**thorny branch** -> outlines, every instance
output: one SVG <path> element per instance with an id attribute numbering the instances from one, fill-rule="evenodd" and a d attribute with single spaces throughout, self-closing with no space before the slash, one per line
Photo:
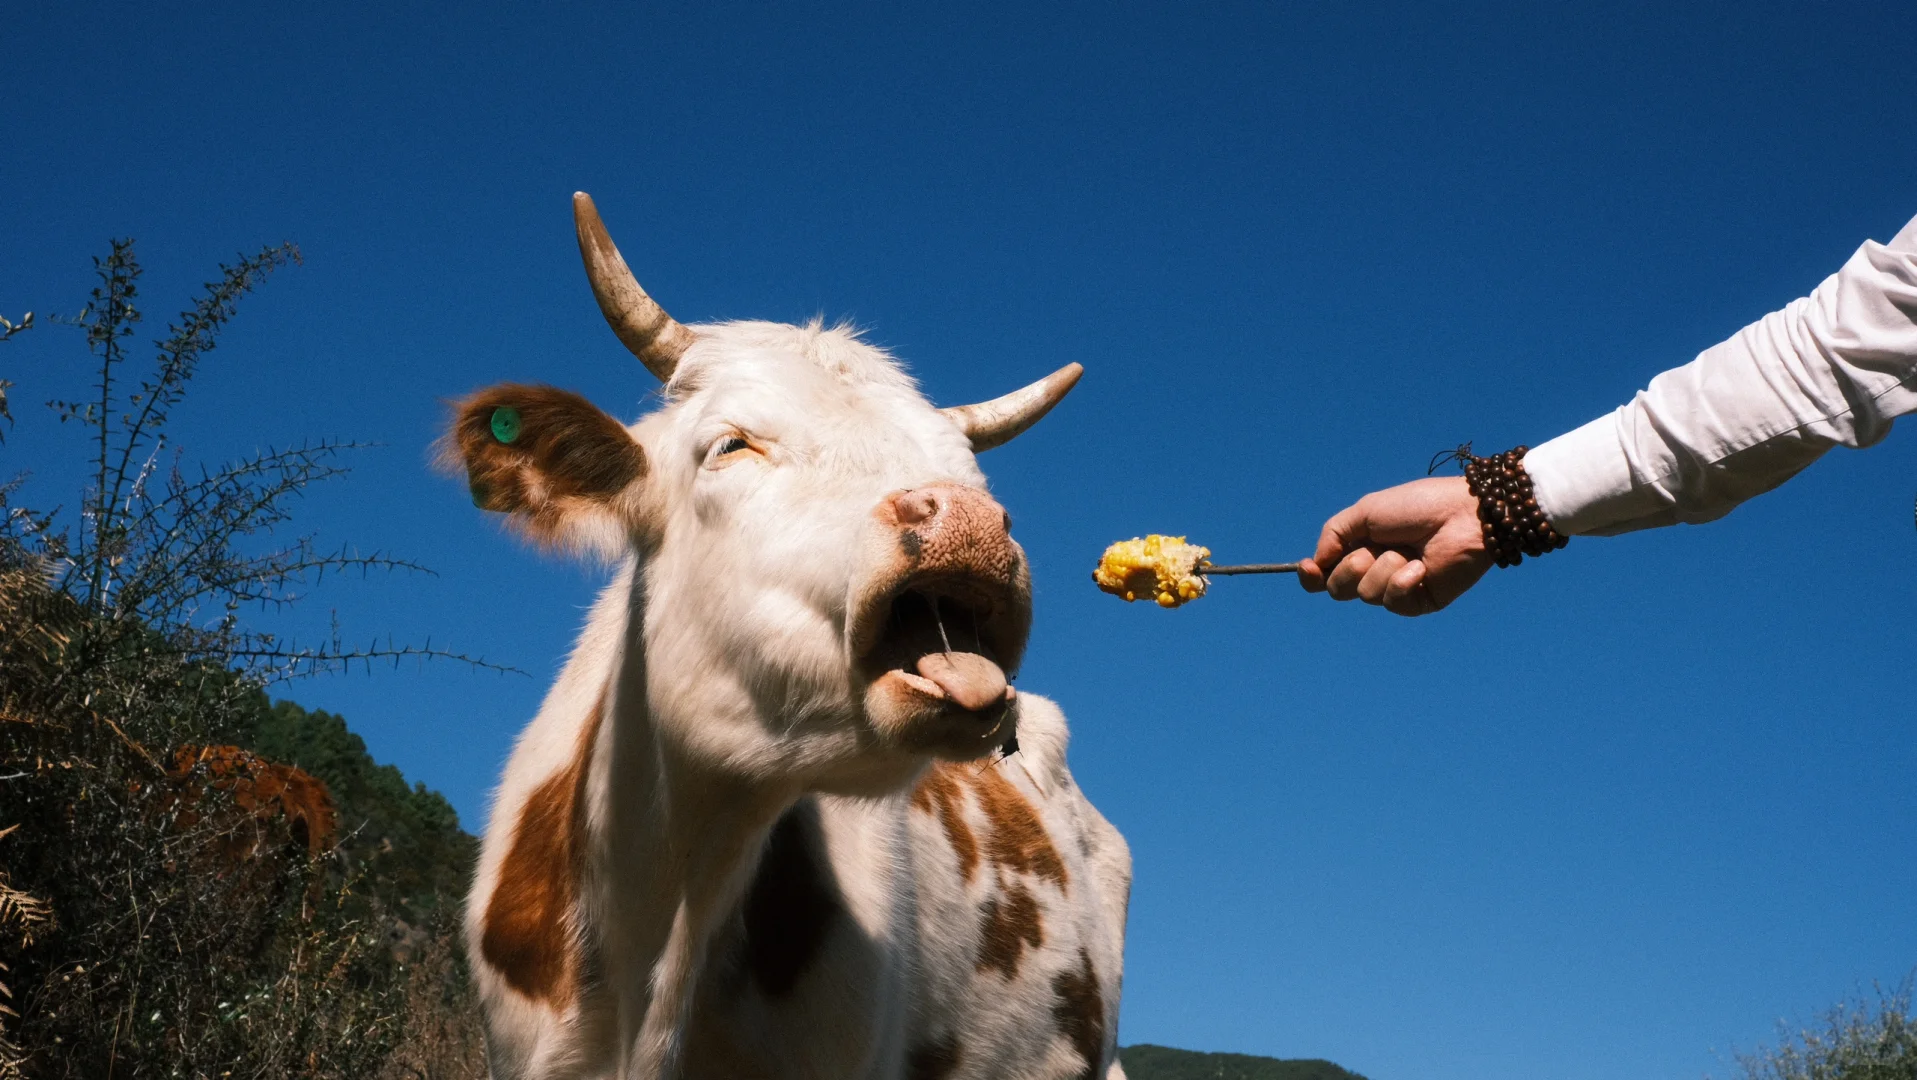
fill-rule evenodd
<path id="1" fill-rule="evenodd" d="M 0 314 L 0 341 L 10 340 L 17 334 L 32 328 L 34 324 L 34 313 L 28 310 L 17 324 Z M 11 425 L 13 418 L 8 407 L 7 390 L 13 386 L 12 382 L 0 378 L 0 419 Z M 5 428 L 0 426 L 0 445 L 5 442 Z"/>
<path id="2" fill-rule="evenodd" d="M 264 796 L 252 768 L 288 768 L 255 758 L 239 772 L 214 772 L 189 751 L 250 745 L 275 720 L 262 687 L 273 680 L 379 662 L 445 657 L 496 667 L 429 642 L 348 644 L 338 628 L 312 642 L 284 639 L 246 625 L 245 608 L 292 605 L 333 572 L 428 571 L 410 560 L 290 531 L 295 500 L 311 484 L 343 475 L 351 443 L 324 441 L 267 450 L 214 468 L 183 465 L 168 426 L 196 368 L 246 290 L 297 253 L 283 246 L 222 270 L 141 367 L 133 341 L 140 269 L 129 241 L 98 262 L 101 284 L 81 316 L 38 321 L 84 329 L 93 361 L 84 401 L 51 404 L 84 428 L 86 488 L 74 512 L 16 506 L 22 479 L 0 479 L 0 798 L 26 837 L 0 839 L 0 1080 L 30 1076 L 385 1077 L 420 1061 L 436 1076 L 474 1075 L 478 1047 L 439 876 L 464 877 L 455 817 L 385 795 L 375 770 L 360 804 L 398 815 L 382 825 L 381 846 L 317 835 L 313 822 Z M 424 865 L 427 848 L 449 853 L 450 862 Z M 0 341 L 27 326 L 0 319 Z"/>
<path id="3" fill-rule="evenodd" d="M 386 660 L 445 658 L 499 671 L 517 670 L 427 643 L 348 646 L 337 632 L 316 645 L 297 644 L 243 625 L 239 612 L 249 605 L 274 611 L 295 603 L 330 573 L 431 572 L 415 561 L 350 546 L 321 547 L 312 533 L 260 546 L 292 519 L 292 503 L 309 485 L 347 474 L 343 456 L 367 445 L 328 439 L 264 452 L 214 468 L 182 469 L 167 427 L 201 361 L 236 312 L 239 299 L 301 254 L 291 243 L 272 246 L 225 266 L 156 344 L 151 366 L 128 390 L 129 342 L 142 316 L 136 304 L 142 270 L 131 240 L 114 240 L 107 256 L 94 260 L 99 281 L 83 314 L 65 322 L 83 328 L 98 369 L 91 400 L 49 402 L 61 418 L 90 428 L 92 487 L 82 505 L 82 528 L 72 537 L 56 512 L 38 514 L 5 505 L 18 484 L 0 486 L 0 536 L 52 566 L 52 589 L 87 615 L 69 645 L 62 683 L 89 686 L 88 672 L 113 670 L 157 660 L 232 667 L 259 683 Z M 9 335 L 31 324 L 27 318 L 17 325 L 0 320 Z"/>

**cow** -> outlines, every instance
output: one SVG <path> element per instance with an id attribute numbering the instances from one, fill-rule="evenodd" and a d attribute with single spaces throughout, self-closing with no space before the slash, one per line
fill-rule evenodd
<path id="1" fill-rule="evenodd" d="M 496 384 L 456 402 L 445 458 L 467 476 L 473 499 L 541 547 L 600 557 L 617 567 L 543 706 L 517 741 L 496 791 L 465 918 L 493 1078 L 1121 1078 L 1115 1035 L 1131 860 L 1124 840 L 1079 791 L 1066 764 L 1067 724 L 1053 702 L 1010 686 L 1031 627 L 1030 569 L 974 457 L 1023 433 L 1063 397 L 1083 371 L 1076 363 L 1000 399 L 944 410 L 931 406 L 896 360 L 849 328 L 748 321 L 689 326 L 673 320 L 636 282 L 587 195 L 574 195 L 575 229 L 595 299 L 620 340 L 664 385 L 660 407 L 625 425 L 574 393 L 542 385 Z"/>

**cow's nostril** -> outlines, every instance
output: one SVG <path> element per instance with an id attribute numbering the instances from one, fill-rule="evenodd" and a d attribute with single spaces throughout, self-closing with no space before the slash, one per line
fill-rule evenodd
<path id="1" fill-rule="evenodd" d="M 937 498 L 930 492 L 921 490 L 904 492 L 895 499 L 896 516 L 900 523 L 906 525 L 915 525 L 927 521 L 936 516 L 940 508 Z"/>

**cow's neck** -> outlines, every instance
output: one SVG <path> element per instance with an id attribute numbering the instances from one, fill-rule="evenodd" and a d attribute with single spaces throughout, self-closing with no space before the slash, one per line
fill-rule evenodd
<path id="1" fill-rule="evenodd" d="M 643 1008 L 643 1014 L 623 1015 L 620 1027 L 630 1039 L 625 1077 L 663 1080 L 673 1073 L 680 1038 L 712 933 L 743 895 L 772 824 L 800 795 L 798 785 L 741 777 L 694 758 L 661 734 L 672 727 L 650 712 L 644 639 L 644 574 L 637 573 L 622 645 L 611 676 L 607 722 L 597 741 L 606 766 L 593 778 L 605 816 L 594 831 L 600 849 L 592 863 L 604 869 L 599 912 L 609 955 L 604 958 L 614 985 L 631 988 L 619 997 Z"/>

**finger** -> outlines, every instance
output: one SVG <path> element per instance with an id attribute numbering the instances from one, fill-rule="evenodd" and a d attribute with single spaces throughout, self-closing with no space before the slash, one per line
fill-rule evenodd
<path id="1" fill-rule="evenodd" d="M 1306 559 L 1300 561 L 1296 577 L 1301 585 L 1308 593 L 1321 593 L 1325 591 L 1325 573 L 1313 559 Z"/>
<path id="2" fill-rule="evenodd" d="M 1358 584 L 1376 560 L 1374 554 L 1366 548 L 1360 547 L 1347 554 L 1331 572 L 1326 582 L 1327 590 L 1335 600 L 1347 601 L 1356 597 Z"/>
<path id="3" fill-rule="evenodd" d="M 1427 567 L 1423 561 L 1414 559 L 1409 561 L 1392 575 L 1384 591 L 1383 605 L 1388 611 L 1405 616 L 1415 616 L 1434 612 L 1440 608 L 1425 584 Z"/>
<path id="4" fill-rule="evenodd" d="M 1395 550 L 1388 550 L 1379 554 L 1359 582 L 1357 588 L 1358 597 L 1366 603 L 1374 605 L 1382 604 L 1386 589 L 1394 574 L 1403 568 L 1409 561 L 1405 555 Z"/>
<path id="5" fill-rule="evenodd" d="M 1368 536 L 1368 517 L 1363 499 L 1335 515 L 1324 526 L 1314 557 L 1316 563 L 1322 568 L 1333 568 L 1347 553 L 1364 544 Z"/>

